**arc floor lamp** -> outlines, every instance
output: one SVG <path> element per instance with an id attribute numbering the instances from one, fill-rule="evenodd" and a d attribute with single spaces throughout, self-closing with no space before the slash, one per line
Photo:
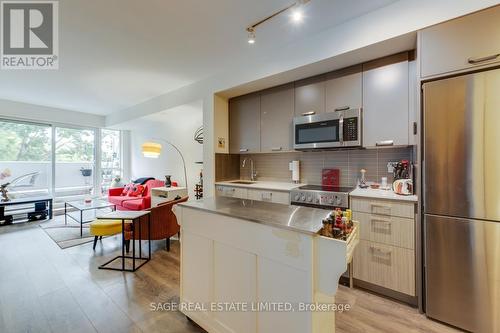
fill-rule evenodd
<path id="1" fill-rule="evenodd" d="M 184 157 L 180 150 L 177 146 L 170 142 L 166 140 L 159 138 L 152 138 L 151 140 L 143 143 L 142 146 L 142 152 L 144 157 L 149 158 L 157 158 L 160 156 L 162 149 L 162 145 L 157 142 L 161 142 L 171 146 L 178 152 L 181 157 L 183 164 L 185 183 L 186 189 L 188 189 L 188 183 L 187 178 L 186 165 Z"/>

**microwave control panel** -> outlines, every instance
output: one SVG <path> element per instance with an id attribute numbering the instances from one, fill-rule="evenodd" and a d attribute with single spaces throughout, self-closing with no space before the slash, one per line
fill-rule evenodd
<path id="1" fill-rule="evenodd" d="M 343 140 L 346 141 L 357 141 L 359 136 L 358 133 L 358 119 L 357 117 L 353 117 L 351 118 L 346 118 L 344 119 L 343 132 Z"/>

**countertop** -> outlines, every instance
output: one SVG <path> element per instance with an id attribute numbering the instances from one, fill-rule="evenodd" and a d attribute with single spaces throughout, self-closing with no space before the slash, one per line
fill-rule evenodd
<path id="1" fill-rule="evenodd" d="M 276 203 L 225 197 L 210 197 L 199 200 L 186 202 L 177 204 L 180 206 L 209 212 L 249 221 L 283 229 L 294 231 L 310 235 L 316 235 L 318 231 L 322 228 L 322 220 L 328 216 L 329 210 L 299 206 L 290 206 Z"/>
<path id="2" fill-rule="evenodd" d="M 256 181 L 251 184 L 237 184 L 232 181 L 223 181 L 219 182 L 216 182 L 215 185 L 220 185 L 236 187 L 244 188 L 257 189 L 271 190 L 280 191 L 288 191 L 288 192 L 297 187 L 305 185 L 306 184 L 298 183 L 298 184 L 290 182 L 265 181 Z"/>
<path id="3" fill-rule="evenodd" d="M 358 187 L 352 191 L 348 194 L 352 197 L 361 197 L 379 199 L 393 200 L 413 202 L 418 202 L 418 197 L 415 195 L 411 195 L 407 196 L 403 195 L 399 195 L 390 190 L 373 189 L 369 188 L 365 189 L 362 189 Z"/>

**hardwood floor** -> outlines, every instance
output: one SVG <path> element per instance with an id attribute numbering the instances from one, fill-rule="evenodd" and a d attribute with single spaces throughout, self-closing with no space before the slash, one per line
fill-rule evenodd
<path id="1" fill-rule="evenodd" d="M 0 332 L 12 333 L 17 332 L 164 332 L 172 333 L 205 331 L 191 323 L 178 311 L 151 311 L 151 303 L 175 301 L 179 300 L 179 243 L 173 240 L 171 252 L 164 251 L 165 241 L 154 242 L 152 260 L 135 273 L 126 273 L 97 269 L 98 266 L 117 254 L 120 249 L 120 243 L 117 237 L 104 239 L 93 252 L 91 243 L 62 250 L 36 225 L 0 227 Z M 337 332 L 346 333 L 373 332 L 459 332 L 448 327 L 427 319 L 413 308 L 358 290 L 350 290 L 341 286 L 338 296 L 338 302 L 352 304 L 352 310 L 337 314 Z"/>

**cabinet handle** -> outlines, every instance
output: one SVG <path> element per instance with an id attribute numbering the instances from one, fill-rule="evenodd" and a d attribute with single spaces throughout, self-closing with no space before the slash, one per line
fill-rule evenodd
<path id="1" fill-rule="evenodd" d="M 335 107 L 334 111 L 345 111 L 350 109 L 350 106 L 344 106 L 336 108 Z"/>
<path id="2" fill-rule="evenodd" d="M 380 141 L 376 142 L 376 146 L 390 146 L 394 145 L 394 141 L 392 140 L 383 140 L 385 141 Z"/>
<path id="3" fill-rule="evenodd" d="M 374 246 L 370 246 L 370 250 L 373 252 L 374 252 L 384 255 L 391 255 L 392 253 L 392 251 L 390 250 L 384 250 Z"/>
<path id="4" fill-rule="evenodd" d="M 374 211 L 377 209 L 377 208 L 385 210 L 385 214 L 383 215 L 390 215 L 391 213 L 391 207 L 389 206 L 380 205 L 372 204 L 371 207 L 371 212 L 376 214 L 378 213 Z M 380 212 L 379 214 L 381 214 Z"/>
<path id="5" fill-rule="evenodd" d="M 282 147 L 274 147 L 276 148 L 271 148 L 272 151 L 281 151 L 282 149 Z"/>
<path id="6" fill-rule="evenodd" d="M 390 231 L 392 226 L 392 223 L 389 221 L 373 219 L 372 218 L 371 222 L 373 229 L 377 229 L 377 228 L 376 224 L 380 224 L 384 226 L 387 230 L 388 231 Z"/>
<path id="7" fill-rule="evenodd" d="M 302 117 L 303 116 L 315 115 L 317 113 L 314 111 L 310 111 L 308 112 L 302 113 Z"/>
<path id="8" fill-rule="evenodd" d="M 246 148 L 240 148 L 239 151 L 242 152 L 247 152 L 250 150 Z"/>
<path id="9" fill-rule="evenodd" d="M 478 58 L 468 58 L 468 63 L 471 64 L 477 64 L 488 61 L 494 60 L 500 57 L 500 53 L 496 54 L 484 57 Z"/>

